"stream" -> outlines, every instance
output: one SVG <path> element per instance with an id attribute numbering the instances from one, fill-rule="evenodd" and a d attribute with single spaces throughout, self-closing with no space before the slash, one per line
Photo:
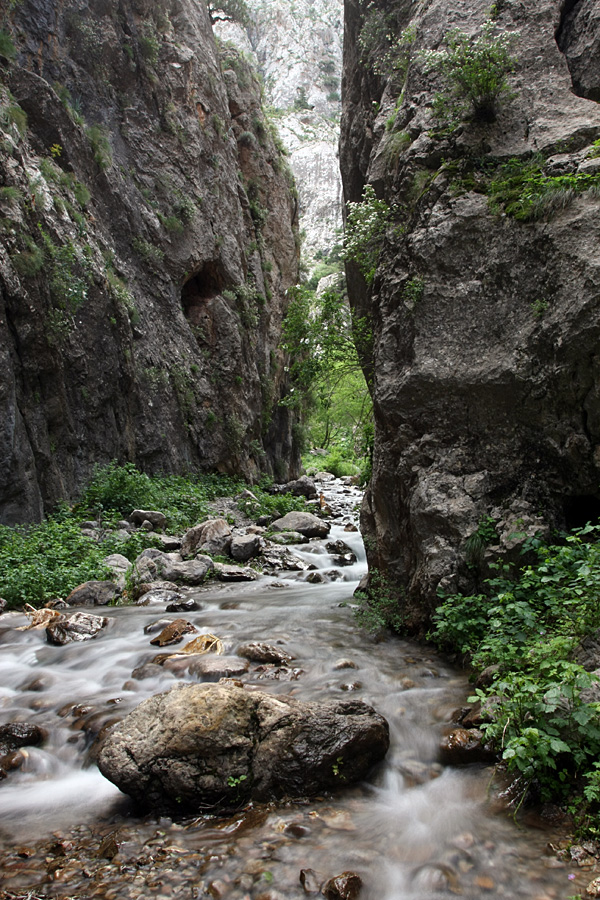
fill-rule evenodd
<path id="1" fill-rule="evenodd" d="M 582 893 L 593 875 L 556 859 L 545 847 L 560 836 L 539 828 L 518 826 L 488 797 L 492 769 L 482 766 L 442 767 L 438 761 L 439 740 L 455 709 L 464 705 L 470 689 L 464 672 L 453 669 L 432 650 L 398 638 L 368 635 L 356 625 L 349 604 L 366 564 L 360 535 L 334 523 L 328 541 L 343 540 L 356 552 L 358 563 L 336 570 L 322 540 L 292 548 L 324 574 L 334 571 L 340 580 L 309 584 L 306 572 L 284 572 L 247 584 L 215 585 L 185 591 L 202 603 L 202 610 L 182 615 L 202 632 L 212 632 L 223 641 L 228 656 L 249 640 L 278 643 L 294 657 L 295 680 L 265 680 L 255 666 L 239 680 L 262 690 L 309 700 L 329 700 L 351 695 L 372 705 L 390 723 L 391 747 L 387 757 L 366 783 L 341 789 L 335 796 L 245 808 L 225 819 L 211 816 L 180 820 L 137 815 L 127 798 L 101 775 L 90 758 L 92 740 L 106 723 L 117 719 L 147 697 L 171 687 L 178 679 L 168 670 L 138 681 L 131 672 L 157 655 L 143 627 L 165 616 L 164 605 L 102 609 L 111 622 L 98 639 L 56 648 L 47 644 L 44 631 L 15 629 L 28 623 L 24 615 L 13 612 L 0 616 L 0 723 L 25 722 L 41 725 L 49 734 L 43 746 L 25 748 L 26 764 L 0 784 L 0 897 L 119 898 L 211 897 L 232 900 L 273 900 L 306 897 L 299 871 L 310 868 L 306 888 L 346 871 L 358 872 L 364 883 L 361 900 L 431 900 L 448 896 L 561 899 Z M 340 514 L 339 523 L 357 519 L 360 491 L 336 481 L 325 484 L 328 502 Z"/>

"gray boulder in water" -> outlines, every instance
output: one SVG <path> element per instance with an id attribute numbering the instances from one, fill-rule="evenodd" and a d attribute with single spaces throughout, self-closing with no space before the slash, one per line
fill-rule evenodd
<path id="1" fill-rule="evenodd" d="M 235 684 L 184 684 L 144 701 L 110 731 L 97 757 L 101 773 L 146 809 L 187 812 L 223 809 L 249 801 L 270 801 L 278 798 L 310 796 L 348 785 L 364 777 L 373 765 L 385 757 L 389 744 L 388 722 L 369 706 L 359 701 L 312 703 L 250 690 Z"/>

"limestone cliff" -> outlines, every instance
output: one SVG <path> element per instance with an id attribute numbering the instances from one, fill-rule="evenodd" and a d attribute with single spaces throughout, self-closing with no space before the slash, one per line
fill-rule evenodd
<path id="1" fill-rule="evenodd" d="M 473 589 L 484 575 L 486 558 L 473 559 L 473 535 L 492 543 L 486 557 L 511 556 L 525 535 L 556 526 L 582 524 L 600 513 L 600 255 L 600 123 L 599 18 L 595 2 L 477 0 L 461 5 L 443 0 L 380 2 L 346 0 L 346 20 L 341 157 L 346 200 L 360 201 L 367 183 L 389 205 L 390 215 L 374 279 L 369 285 L 355 264 L 347 266 L 351 303 L 372 322 L 374 348 L 372 361 L 376 433 L 373 476 L 363 512 L 371 570 L 377 568 L 401 604 L 408 627 L 420 630 L 428 620 L 439 590 Z M 420 51 L 444 48 L 453 29 L 475 38 L 488 20 L 492 35 L 510 34 L 514 70 L 492 116 L 466 115 L 460 121 L 442 123 L 432 107 L 445 83 Z M 377 11 L 392 17 L 397 36 L 403 33 L 410 60 L 405 75 L 388 77 L 365 55 L 365 21 Z"/>
<path id="2" fill-rule="evenodd" d="M 231 49 L 220 59 L 204 3 L 189 0 L 66 0 L 21 0 L 0 20 L 0 225 L 1 375 L 0 392 L 0 522 L 36 519 L 56 498 L 73 496 L 96 463 L 131 460 L 147 471 L 221 470 L 253 476 L 264 470 L 286 479 L 297 473 L 298 455 L 293 443 L 291 413 L 278 403 L 286 391 L 285 361 L 278 347 L 287 288 L 296 281 L 298 269 L 297 215 L 291 176 L 260 106 L 260 86 L 246 63 Z"/>
<path id="3" fill-rule="evenodd" d="M 343 0 L 251 0 L 247 0 L 251 20 L 246 27 L 229 23 L 217 25 L 217 33 L 225 39 L 233 41 L 254 59 L 264 80 L 265 97 L 289 157 L 298 188 L 300 225 L 305 234 L 304 255 L 309 260 L 319 251 L 328 252 L 339 239 L 342 226 L 341 205 L 341 183 L 337 153 L 339 130 Z"/>

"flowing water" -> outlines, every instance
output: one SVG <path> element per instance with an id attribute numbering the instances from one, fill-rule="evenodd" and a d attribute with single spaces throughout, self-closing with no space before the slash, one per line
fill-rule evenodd
<path id="1" fill-rule="evenodd" d="M 366 784 L 343 788 L 335 796 L 243 809 L 226 819 L 210 817 L 179 821 L 137 816 L 126 798 L 99 774 L 88 751 L 97 731 L 151 695 L 171 687 L 177 678 L 169 671 L 138 681 L 131 672 L 157 655 L 143 627 L 165 615 L 163 606 L 105 609 L 111 623 L 97 639 L 60 648 L 46 645 L 44 631 L 17 631 L 27 618 L 14 612 L 0 617 L 0 723 L 19 721 L 40 724 L 49 734 L 42 748 L 26 748 L 26 764 L 0 784 L 0 883 L 6 892 L 53 897 L 159 898 L 173 896 L 271 900 L 306 897 L 299 871 L 310 868 L 306 888 L 349 869 L 360 874 L 364 884 L 361 900 L 426 900 L 458 894 L 474 898 L 566 898 L 584 890 L 591 874 L 569 869 L 545 852 L 551 833 L 517 827 L 503 812 L 493 809 L 487 798 L 492 770 L 483 767 L 445 768 L 438 763 L 438 743 L 454 709 L 464 704 L 468 691 L 467 679 L 428 649 L 393 637 L 371 637 L 358 628 L 348 605 L 366 564 L 360 536 L 334 524 L 328 540 L 343 539 L 357 553 L 357 564 L 336 570 L 322 540 L 293 549 L 305 560 L 343 580 L 307 584 L 306 573 L 284 573 L 245 585 L 216 586 L 187 592 L 201 601 L 203 609 L 185 615 L 200 631 L 219 635 L 231 655 L 239 644 L 254 640 L 278 643 L 296 658 L 291 666 L 302 671 L 291 681 L 261 680 L 252 670 L 241 680 L 266 691 L 291 694 L 304 700 L 328 700 L 351 695 L 367 702 L 390 721 L 390 753 Z M 328 485 L 332 505 L 347 516 L 355 516 L 359 493 L 336 482 Z M 338 667 L 342 658 L 354 667 Z"/>

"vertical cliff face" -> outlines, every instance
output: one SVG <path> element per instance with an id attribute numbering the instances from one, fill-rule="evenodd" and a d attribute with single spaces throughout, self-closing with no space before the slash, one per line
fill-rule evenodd
<path id="1" fill-rule="evenodd" d="M 359 201 L 366 183 L 389 205 L 390 215 L 374 279 L 369 286 L 354 265 L 348 271 L 352 303 L 372 321 L 376 439 L 373 477 L 363 510 L 371 570 L 377 568 L 395 592 L 409 628 L 422 629 L 435 604 L 437 592 L 473 588 L 486 566 L 469 555 L 470 538 L 493 520 L 491 555 L 511 554 L 524 536 L 551 526 L 581 524 L 600 512 L 600 416 L 598 339 L 600 334 L 600 186 L 598 72 L 591 63 L 600 32 L 594 3 L 541 0 L 533 4 L 502 0 L 492 6 L 491 34 L 510 34 L 514 68 L 507 91 L 498 98 L 493 116 L 462 115 L 457 121 L 441 123 L 431 106 L 445 84 L 420 51 L 441 48 L 452 29 L 476 38 L 491 14 L 488 0 L 459 5 L 442 0 L 370 4 L 347 0 L 341 155 L 346 200 Z M 410 62 L 404 83 L 375 74 L 359 48 L 359 36 L 372 9 L 393 12 L 400 29 L 410 27 Z"/>
<path id="2" fill-rule="evenodd" d="M 319 251 L 329 252 L 338 239 L 342 224 L 341 209 L 341 183 L 337 150 L 339 130 L 343 0 L 246 0 L 252 21 L 245 27 L 233 23 L 217 24 L 217 32 L 223 39 L 230 40 L 254 58 L 264 80 L 265 97 L 287 151 L 298 188 L 300 224 L 305 235 L 304 254 L 309 258 Z"/>
<path id="3" fill-rule="evenodd" d="M 297 473 L 298 455 L 292 441 L 292 415 L 278 403 L 286 391 L 285 361 L 278 347 L 287 289 L 298 277 L 297 213 L 289 173 L 260 107 L 260 86 L 244 61 L 232 51 L 220 60 L 204 4 L 186 0 L 74 0 L 58 4 L 45 0 L 22 0 L 1 22 L 5 56 L 0 57 L 0 200 L 2 243 L 0 250 L 1 347 L 0 522 L 37 518 L 48 503 L 74 494 L 96 462 L 133 460 L 147 471 L 220 470 L 254 476 L 262 469 L 284 478 Z"/>

